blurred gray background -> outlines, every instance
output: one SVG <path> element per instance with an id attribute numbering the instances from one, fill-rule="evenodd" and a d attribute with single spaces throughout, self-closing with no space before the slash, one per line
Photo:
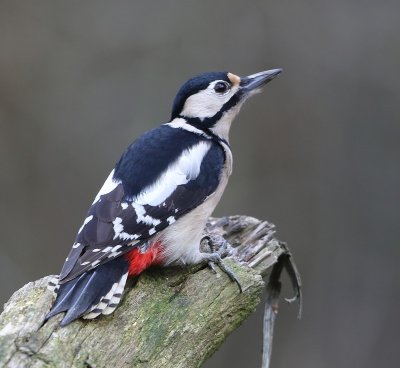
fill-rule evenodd
<path id="1" fill-rule="evenodd" d="M 397 367 L 400 298 L 399 239 L 400 125 L 400 1 L 306 1 L 129 1 L 13 1 L 0 2 L 0 148 L 1 156 L 0 303 L 5 302 L 15 290 L 27 282 L 48 274 L 58 273 L 91 201 L 121 153 L 136 136 L 169 119 L 171 103 L 178 88 L 188 78 L 203 71 L 225 70 L 244 75 L 275 67 L 284 67 L 284 74 L 267 86 L 264 93 L 250 100 L 234 123 L 231 136 L 235 159 L 234 174 L 215 215 L 246 214 L 274 222 L 277 226 L 280 239 L 287 241 L 297 261 L 304 282 L 304 313 L 302 321 L 296 320 L 296 307 L 282 305 L 276 329 L 272 367 Z M 205 367 L 260 367 L 262 325 L 261 310 L 238 329 Z"/>

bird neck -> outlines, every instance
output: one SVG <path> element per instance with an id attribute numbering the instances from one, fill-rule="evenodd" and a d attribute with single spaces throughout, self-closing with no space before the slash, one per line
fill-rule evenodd
<path id="1" fill-rule="evenodd" d="M 241 106 L 237 106 L 228 111 L 224 112 L 223 114 L 219 114 L 218 119 L 208 118 L 204 119 L 183 117 L 177 119 L 184 121 L 186 125 L 191 127 L 187 130 L 194 129 L 205 134 L 213 137 L 213 139 L 221 140 L 227 143 L 229 142 L 229 134 L 232 121 L 239 111 L 240 107 Z"/>
<path id="2" fill-rule="evenodd" d="M 240 109 L 240 105 L 238 105 L 222 114 L 222 115 L 218 121 L 216 121 L 210 129 L 211 132 L 222 140 L 226 142 L 229 142 L 229 134 L 232 122 L 238 113 Z"/>

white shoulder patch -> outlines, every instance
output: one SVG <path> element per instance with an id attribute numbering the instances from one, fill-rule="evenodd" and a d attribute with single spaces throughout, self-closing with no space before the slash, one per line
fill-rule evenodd
<path id="1" fill-rule="evenodd" d="M 107 178 L 105 182 L 96 196 L 93 202 L 93 204 L 97 202 L 100 198 L 100 196 L 111 192 L 112 191 L 121 183 L 119 180 L 113 180 L 114 170 L 115 169 L 113 169 Z"/>
<path id="2" fill-rule="evenodd" d="M 211 147 L 211 142 L 203 141 L 189 149 L 184 151 L 177 160 L 164 171 L 154 184 L 144 189 L 133 201 L 138 204 L 155 206 L 159 205 L 167 199 L 175 190 L 179 186 L 187 183 L 191 180 L 196 179 L 200 172 L 200 166 L 205 156 Z"/>

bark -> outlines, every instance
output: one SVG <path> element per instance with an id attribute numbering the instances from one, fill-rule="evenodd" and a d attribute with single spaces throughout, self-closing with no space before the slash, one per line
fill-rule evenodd
<path id="1" fill-rule="evenodd" d="M 210 219 L 206 230 L 214 236 L 224 236 L 232 246 L 232 254 L 223 261 L 235 272 L 244 290 L 240 294 L 237 285 L 221 272 L 216 275 L 208 268 L 200 267 L 152 269 L 142 275 L 135 286 L 128 286 L 121 304 L 112 315 L 91 321 L 79 320 L 63 328 L 59 328 L 60 314 L 43 324 L 44 318 L 50 307 L 55 295 L 46 288 L 48 277 L 29 283 L 15 293 L 6 304 L 0 318 L 0 367 L 149 367 L 153 368 L 162 367 L 187 368 L 198 367 L 218 348 L 231 332 L 241 324 L 255 309 L 259 303 L 265 285 L 263 279 L 283 255 L 288 255 L 288 249 L 274 237 L 274 226 L 268 222 L 242 216 L 234 216 L 218 219 Z M 277 295 L 273 294 L 275 305 Z"/>

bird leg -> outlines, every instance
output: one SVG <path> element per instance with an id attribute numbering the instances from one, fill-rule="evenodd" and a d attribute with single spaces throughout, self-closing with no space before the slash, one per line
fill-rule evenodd
<path id="1" fill-rule="evenodd" d="M 203 253 L 203 261 L 206 262 L 213 272 L 217 275 L 216 265 L 233 281 L 238 285 L 240 292 L 242 292 L 242 286 L 240 282 L 232 270 L 227 266 L 223 262 L 222 257 L 228 256 L 230 244 L 221 236 L 207 235 L 202 238 L 201 243 L 206 241 L 212 253 Z M 215 249 L 218 248 L 218 250 Z"/>

